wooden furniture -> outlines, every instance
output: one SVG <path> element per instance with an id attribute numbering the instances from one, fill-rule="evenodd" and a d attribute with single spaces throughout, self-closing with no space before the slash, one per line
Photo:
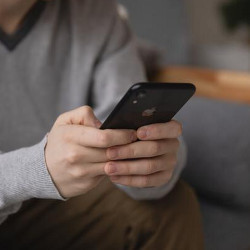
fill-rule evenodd
<path id="1" fill-rule="evenodd" d="M 212 70 L 199 68 L 189 67 L 180 67 L 168 67 L 160 69 L 155 80 L 161 82 L 189 82 L 194 83 L 197 89 L 196 95 L 211 98 L 233 101 L 250 104 L 250 73 L 244 72 L 238 72 L 218 70 Z"/>

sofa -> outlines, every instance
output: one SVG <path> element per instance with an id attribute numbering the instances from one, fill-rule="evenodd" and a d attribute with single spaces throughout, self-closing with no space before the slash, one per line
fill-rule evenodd
<path id="1" fill-rule="evenodd" d="M 174 66 L 160 69 L 155 77 L 155 81 L 172 82 L 193 82 L 196 86 L 196 94 L 180 111 L 175 118 L 183 123 L 183 135 L 187 145 L 188 153 L 187 164 L 182 176 L 196 191 L 201 207 L 204 230 L 206 250 L 239 250 L 250 249 L 250 74 L 248 73 L 220 70 L 212 70 L 194 67 Z"/>
<path id="2" fill-rule="evenodd" d="M 188 155 L 187 166 L 183 173 L 183 177 L 196 191 L 200 202 L 203 220 L 206 250 L 239 250 L 250 249 L 250 105 L 199 97 L 195 97 L 180 111 L 176 118 L 183 122 L 183 133 L 188 149 Z"/>

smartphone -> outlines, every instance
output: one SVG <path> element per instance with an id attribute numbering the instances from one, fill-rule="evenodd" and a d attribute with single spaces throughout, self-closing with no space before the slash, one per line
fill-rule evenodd
<path id="1" fill-rule="evenodd" d="M 136 130 L 140 127 L 151 124 L 158 123 L 164 123 L 170 121 L 183 106 L 193 95 L 195 92 L 195 85 L 188 83 L 137 83 L 132 86 L 123 97 L 102 125 L 100 129 L 132 129 Z"/>

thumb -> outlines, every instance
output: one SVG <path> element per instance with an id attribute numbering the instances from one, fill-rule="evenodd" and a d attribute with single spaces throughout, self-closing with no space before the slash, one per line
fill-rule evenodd
<path id="1" fill-rule="evenodd" d="M 98 128 L 101 126 L 101 122 L 97 119 L 93 112 L 92 108 L 88 106 L 83 106 L 81 107 L 80 107 L 71 111 L 64 113 L 58 117 L 58 118 L 55 123 L 55 126 L 66 125 L 82 125 L 90 127 L 94 127 Z"/>

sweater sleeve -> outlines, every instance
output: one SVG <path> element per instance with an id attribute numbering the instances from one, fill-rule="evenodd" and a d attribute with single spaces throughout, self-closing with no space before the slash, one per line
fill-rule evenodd
<path id="1" fill-rule="evenodd" d="M 109 33 L 107 34 L 102 53 L 95 68 L 94 77 L 92 97 L 92 101 L 95 113 L 99 119 L 103 121 L 132 84 L 139 82 L 146 82 L 146 77 L 144 67 L 139 57 L 133 33 L 132 33 L 126 20 L 120 18 L 115 1 L 110 1 L 113 2 L 112 21 L 110 24 Z"/>
<path id="2" fill-rule="evenodd" d="M 45 163 L 44 150 L 46 143 L 46 136 L 41 142 L 31 147 L 23 148 L 10 152 L 0 154 L 0 224 L 7 218 L 7 216 L 18 211 L 23 201 L 33 198 L 44 198 L 63 199 L 58 192 L 49 174 Z"/>
<path id="3" fill-rule="evenodd" d="M 132 84 L 138 82 L 145 81 L 146 79 L 143 65 L 138 55 L 134 37 L 129 27 L 128 22 L 120 17 L 114 6 L 114 17 L 111 31 L 103 54 L 96 68 L 94 81 L 93 96 L 95 112 L 98 118 L 103 121 L 114 107 L 119 100 Z M 178 155 L 178 162 L 171 180 L 164 186 L 152 188 L 139 188 L 127 187 L 120 185 L 117 186 L 124 191 L 130 196 L 135 199 L 157 199 L 162 197 L 171 191 L 177 181 L 184 166 L 186 153 L 185 146 L 181 139 L 181 146 Z"/>

